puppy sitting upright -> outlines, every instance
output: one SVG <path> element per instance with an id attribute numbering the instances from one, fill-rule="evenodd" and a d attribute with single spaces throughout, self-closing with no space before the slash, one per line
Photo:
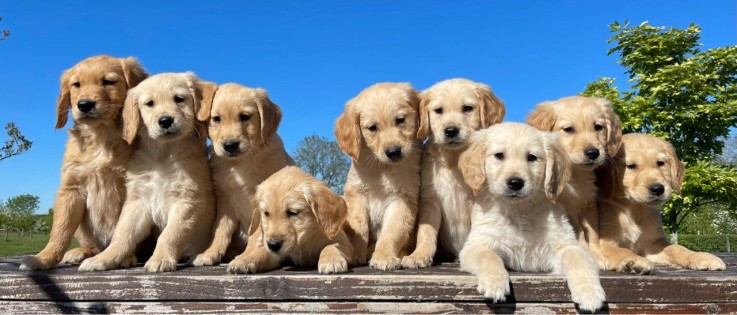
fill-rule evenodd
<path id="1" fill-rule="evenodd" d="M 473 194 L 470 188 L 466 185 L 458 168 L 458 157 L 467 147 L 467 141 L 472 132 L 503 121 L 505 111 L 504 105 L 492 92 L 488 86 L 465 79 L 450 79 L 436 84 L 420 94 L 420 139 L 424 138 L 429 132 L 430 137 L 425 146 L 422 159 L 420 203 L 418 217 L 417 245 L 412 255 L 403 257 L 402 266 L 406 268 L 419 268 L 428 266 L 432 263 L 439 241 L 442 252 L 456 258 L 471 228 L 470 218 Z"/>
<path id="2" fill-rule="evenodd" d="M 509 277 L 504 265 L 513 270 L 529 272 L 556 272 L 565 274 L 573 301 L 583 310 L 594 311 L 602 307 L 605 296 L 598 277 L 598 270 L 591 256 L 578 242 L 563 207 L 555 203 L 558 196 L 563 190 L 570 174 L 567 157 L 559 143 L 557 134 L 539 131 L 530 126 L 517 123 L 501 123 L 477 132 L 472 136 L 469 149 L 460 156 L 459 165 L 464 178 L 476 195 L 472 211 L 472 227 L 467 241 L 460 253 L 461 269 L 478 276 L 478 290 L 484 297 L 502 302 L 510 291 Z"/>
<path id="3" fill-rule="evenodd" d="M 298 266 L 313 266 L 317 264 L 319 273 L 340 273 L 347 272 L 352 260 L 352 251 L 349 239 L 343 229 L 347 211 L 345 202 L 341 197 L 330 190 L 326 184 L 307 174 L 297 167 L 289 166 L 275 173 L 258 186 L 253 202 L 253 216 L 249 233 L 250 239 L 245 253 L 235 258 L 228 266 L 228 273 L 255 273 L 268 271 L 278 268 L 282 260 L 288 259 Z"/>
<path id="4" fill-rule="evenodd" d="M 622 137 L 622 146 L 611 166 L 598 172 L 604 198 L 600 205 L 600 226 L 601 246 L 605 261 L 605 270 L 646 274 L 653 270 L 653 264 L 660 264 L 700 270 L 725 270 L 725 262 L 716 256 L 706 252 L 694 252 L 682 246 L 669 244 L 662 228 L 662 221 L 659 207 L 670 199 L 673 192 L 679 193 L 684 178 L 684 165 L 678 158 L 672 146 L 665 141 L 646 134 L 627 134 Z"/>
<path id="5" fill-rule="evenodd" d="M 335 133 L 340 149 L 352 158 L 352 166 L 348 174 L 344 190 L 348 209 L 348 230 L 355 253 L 356 265 L 365 264 L 367 257 L 371 257 L 370 266 L 377 269 L 386 270 L 398 269 L 401 264 L 401 257 L 407 254 L 411 235 L 415 224 L 420 181 L 420 143 L 418 137 L 418 100 L 416 91 L 407 83 L 378 83 L 364 90 L 353 99 L 347 102 L 344 113 L 336 120 Z"/>
<path id="6" fill-rule="evenodd" d="M 83 260 L 99 253 L 109 244 L 125 198 L 125 166 L 129 159 L 131 150 L 121 135 L 122 124 L 120 117 L 127 91 L 148 77 L 139 63 L 132 57 L 122 59 L 101 55 L 86 59 L 64 72 L 61 78 L 61 92 L 56 107 L 57 119 L 56 128 L 62 128 L 66 123 L 71 109 L 74 125 L 69 131 L 61 173 L 61 184 L 58 190 L 54 206 L 54 217 L 49 242 L 39 254 L 26 258 L 19 268 L 24 270 L 47 269 L 55 268 L 59 262 L 78 264 Z M 73 234 L 81 246 L 65 252 L 70 245 Z"/>
<path id="7" fill-rule="evenodd" d="M 249 88 L 241 85 L 230 83 L 215 87 L 217 91 L 207 91 L 213 97 L 204 99 L 198 118 L 202 121 L 209 121 L 209 135 L 213 143 L 214 154 L 210 160 L 217 204 L 217 213 L 212 232 L 212 243 L 205 252 L 197 256 L 193 263 L 197 266 L 218 264 L 226 253 L 232 240 L 238 245 L 230 247 L 237 253 L 243 252 L 241 233 L 247 233 L 252 214 L 251 201 L 257 185 L 272 174 L 286 166 L 295 164 L 285 150 L 281 139 L 276 133 L 281 117 L 281 109 L 270 100 L 265 90 Z"/>
<path id="8" fill-rule="evenodd" d="M 128 165 L 126 176 L 127 196 L 118 225 L 115 230 L 110 246 L 100 254 L 83 262 L 78 269 L 85 271 L 132 267 L 136 264 L 135 249 L 152 231 L 161 231 L 153 254 L 144 266 L 148 272 L 174 271 L 181 256 L 193 257 L 206 248 L 215 211 L 215 205 L 210 174 L 205 151 L 206 129 L 203 121 L 197 121 L 196 114 L 201 108 L 203 82 L 190 72 L 184 73 L 163 73 L 150 77 L 129 91 L 124 112 L 124 137 L 130 143 L 137 142 L 134 154 Z"/>

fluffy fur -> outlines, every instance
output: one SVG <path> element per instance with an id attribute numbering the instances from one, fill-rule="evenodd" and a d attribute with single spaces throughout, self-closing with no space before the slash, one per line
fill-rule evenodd
<path id="1" fill-rule="evenodd" d="M 489 87 L 483 84 L 464 79 L 450 79 L 436 84 L 420 94 L 420 139 L 429 133 L 429 138 L 425 146 L 422 159 L 421 182 L 416 250 L 410 255 L 403 257 L 402 264 L 403 268 L 417 268 L 430 266 L 440 242 L 440 249 L 446 254 L 456 258 L 464 243 L 471 226 L 471 209 L 473 194 L 470 188 L 466 185 L 458 168 L 458 157 L 467 147 L 467 142 L 472 132 L 502 121 L 505 113 L 504 104 L 494 95 Z"/>
<path id="2" fill-rule="evenodd" d="M 338 195 L 331 191 L 327 185 L 293 166 L 288 166 L 275 173 L 258 186 L 253 202 L 254 216 L 251 222 L 250 234 L 251 238 L 245 253 L 235 258 L 228 266 L 228 273 L 258 273 L 278 268 L 282 260 L 288 259 L 298 266 L 318 266 L 319 273 L 340 273 L 347 272 L 352 260 L 352 251 L 349 239 L 343 229 L 347 214 L 346 202 Z"/>
<path id="3" fill-rule="evenodd" d="M 672 146 L 665 141 L 645 134 L 628 134 L 623 137 L 622 146 L 612 165 L 598 172 L 599 178 L 605 198 L 600 204 L 600 225 L 601 247 L 605 260 L 605 269 L 626 272 L 648 274 L 653 270 L 655 264 L 660 264 L 700 270 L 724 270 L 726 266 L 720 258 L 708 253 L 690 251 L 682 246 L 669 244 L 662 228 L 662 221 L 659 207 L 670 199 L 673 193 L 679 193 L 684 174 L 684 165 L 678 158 Z"/>
<path id="4" fill-rule="evenodd" d="M 346 201 L 348 205 L 348 230 L 354 250 L 356 264 L 365 264 L 367 257 L 371 257 L 370 266 L 377 269 L 386 270 L 398 269 L 401 265 L 401 257 L 407 254 L 412 232 L 415 224 L 420 183 L 420 143 L 418 137 L 418 100 L 416 91 L 407 83 L 380 83 L 367 88 L 346 104 L 345 111 L 336 121 L 335 133 L 340 149 L 352 158 L 352 165 L 344 188 Z"/>
<path id="5" fill-rule="evenodd" d="M 286 166 L 295 164 L 285 150 L 281 139 L 276 133 L 282 115 L 279 107 L 270 100 L 265 90 L 249 88 L 238 84 L 228 83 L 206 91 L 199 120 L 208 121 L 208 132 L 213 144 L 214 154 L 210 160 L 217 204 L 217 213 L 212 232 L 212 241 L 208 249 L 197 257 L 192 263 L 197 266 L 218 264 L 223 258 L 227 259 L 243 252 L 247 233 L 252 214 L 251 201 L 257 185 L 274 173 Z M 231 253 L 226 258 L 226 252 L 231 244 Z"/>
<path id="6" fill-rule="evenodd" d="M 581 243 L 586 244 L 597 262 L 601 265 L 602 261 L 598 239 L 598 220 L 596 179 L 594 170 L 608 162 L 617 151 L 621 143 L 622 132 L 620 120 L 614 112 L 611 104 L 607 99 L 578 96 L 571 96 L 554 101 L 539 103 L 528 119 L 529 124 L 543 131 L 559 132 L 562 146 L 572 163 L 572 176 L 567 187 L 561 195 L 559 201 L 566 209 L 571 223 Z"/>
<path id="7" fill-rule="evenodd" d="M 205 152 L 205 124 L 196 118 L 197 112 L 201 110 L 202 86 L 208 84 L 201 81 L 191 72 L 183 73 L 163 73 L 150 77 L 129 91 L 124 111 L 124 137 L 130 143 L 137 142 L 134 154 L 128 165 L 126 176 L 127 197 L 110 246 L 100 254 L 83 262 L 79 269 L 85 271 L 132 267 L 136 264 L 135 249 L 152 231 L 161 231 L 153 254 L 144 267 L 149 272 L 174 271 L 181 256 L 192 257 L 206 248 L 215 211 L 215 203 L 209 169 Z"/>
<path id="8" fill-rule="evenodd" d="M 485 297 L 496 301 L 503 301 L 510 290 L 509 277 L 504 265 L 513 270 L 531 272 L 561 272 L 565 274 L 572 297 L 582 310 L 595 311 L 603 305 L 605 295 L 598 278 L 598 270 L 590 254 L 579 244 L 562 207 L 554 202 L 563 190 L 569 177 L 568 158 L 560 146 L 557 134 L 544 132 L 523 124 L 513 123 L 501 123 L 476 133 L 472 136 L 469 149 L 461 155 L 459 165 L 464 178 L 476 195 L 472 210 L 472 227 L 466 243 L 460 253 L 461 269 L 479 277 L 478 291 Z"/>
<path id="9" fill-rule="evenodd" d="M 124 174 L 131 150 L 121 135 L 121 122 L 120 115 L 128 89 L 135 86 L 148 76 L 138 62 L 132 57 L 121 59 L 102 55 L 86 59 L 64 72 L 61 78 L 61 90 L 56 107 L 57 116 L 56 129 L 64 127 L 71 109 L 74 125 L 69 131 L 61 172 L 61 185 L 58 190 L 54 206 L 54 219 L 48 244 L 38 255 L 27 257 L 19 268 L 24 270 L 47 269 L 55 268 L 59 262 L 78 264 L 83 260 L 100 252 L 109 244 L 125 198 Z M 65 253 L 70 244 L 73 234 L 81 245 Z"/>

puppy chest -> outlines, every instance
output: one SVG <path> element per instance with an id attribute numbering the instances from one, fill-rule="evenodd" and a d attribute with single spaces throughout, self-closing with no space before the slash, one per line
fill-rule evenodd
<path id="1" fill-rule="evenodd" d="M 182 174 L 158 171 L 153 170 L 136 182 L 140 183 L 136 190 L 140 197 L 140 201 L 146 204 L 148 209 L 150 209 L 153 221 L 159 227 L 165 226 L 170 212 L 176 208 L 177 204 L 191 202 L 193 198 L 196 198 L 196 186 L 187 176 L 181 176 Z"/>

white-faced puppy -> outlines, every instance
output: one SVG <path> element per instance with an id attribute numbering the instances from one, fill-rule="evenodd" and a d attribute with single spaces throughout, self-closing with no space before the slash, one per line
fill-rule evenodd
<path id="1" fill-rule="evenodd" d="M 673 193 L 679 193 L 684 178 L 684 166 L 669 143 L 658 138 L 644 134 L 628 134 L 623 136 L 621 149 L 611 166 L 598 172 L 604 198 L 600 205 L 600 237 L 601 247 L 605 260 L 605 269 L 614 271 L 647 274 L 653 270 L 653 264 L 659 264 L 699 270 L 723 270 L 727 267 L 720 258 L 709 253 L 691 251 L 682 246 L 669 244 L 662 228 L 662 221 L 659 206 L 670 200 Z"/>
<path id="2" fill-rule="evenodd" d="M 54 216 L 49 242 L 39 254 L 26 258 L 19 268 L 24 270 L 47 269 L 55 268 L 59 262 L 78 264 L 83 260 L 100 252 L 109 244 L 125 198 L 125 167 L 131 152 L 128 144 L 121 136 L 122 123 L 120 117 L 127 91 L 148 77 L 139 63 L 132 57 L 122 59 L 101 55 L 85 59 L 64 73 L 61 78 L 61 91 L 56 108 L 57 118 L 56 129 L 65 127 L 70 110 L 75 124 L 69 131 L 61 172 L 61 184 L 58 190 L 54 206 Z M 70 245 L 73 234 L 81 246 L 65 252 Z"/>
<path id="3" fill-rule="evenodd" d="M 429 137 L 424 149 L 422 160 L 420 201 L 418 217 L 417 246 L 411 255 L 403 257 L 402 264 L 404 268 L 417 268 L 430 266 L 439 244 L 440 250 L 453 257 L 457 257 L 465 241 L 471 226 L 471 209 L 473 194 L 470 188 L 466 185 L 458 168 L 458 158 L 467 147 L 467 142 L 472 132 L 503 121 L 505 113 L 504 104 L 494 95 L 489 87 L 483 84 L 464 79 L 457 78 L 439 82 L 420 94 L 420 138 Z"/>
<path id="4" fill-rule="evenodd" d="M 466 243 L 460 253 L 461 269 L 478 276 L 478 290 L 484 297 L 502 302 L 510 291 L 509 279 L 505 266 L 513 270 L 531 272 L 555 272 L 565 274 L 572 297 L 582 310 L 595 311 L 603 305 L 605 295 L 598 278 L 598 270 L 590 254 L 579 244 L 562 205 L 554 203 L 563 190 L 570 175 L 568 159 L 559 142 L 557 134 L 539 131 L 530 126 L 517 123 L 501 123 L 477 132 L 472 136 L 469 149 L 460 156 L 459 166 L 464 178 L 476 195 L 472 211 L 472 227 Z"/>
<path id="5" fill-rule="evenodd" d="M 416 218 L 420 179 L 420 140 L 418 136 L 418 100 L 416 91 L 407 83 L 378 83 L 364 90 L 346 104 L 345 111 L 336 121 L 335 133 L 340 149 L 352 158 L 352 165 L 347 177 L 344 196 L 348 206 L 348 232 L 352 242 L 357 265 L 366 264 L 367 257 L 371 257 L 370 266 L 377 269 L 386 270 L 398 269 L 401 265 L 401 257 L 407 253 Z"/>
<path id="6" fill-rule="evenodd" d="M 275 173 L 258 186 L 253 202 L 254 213 L 249 233 L 250 239 L 246 251 L 228 264 L 228 273 L 255 273 L 268 271 L 278 268 L 282 260 L 289 260 L 297 266 L 318 266 L 319 273 L 340 273 L 347 272 L 352 260 L 352 251 L 350 242 L 343 228 L 347 213 L 345 201 L 338 195 L 331 191 L 325 183 L 311 176 L 294 166 L 288 166 Z"/>
<path id="7" fill-rule="evenodd" d="M 126 176 L 127 197 L 110 245 L 105 251 L 81 264 L 79 270 L 86 271 L 131 267 L 136 264 L 135 249 L 152 231 L 161 231 L 153 254 L 145 265 L 145 270 L 151 272 L 174 271 L 181 257 L 193 257 L 207 247 L 215 209 L 215 203 L 210 174 L 205 151 L 206 129 L 203 121 L 197 121 L 196 114 L 201 109 L 202 85 L 209 84 L 199 80 L 192 72 L 182 73 L 163 73 L 150 77 L 129 91 L 124 111 L 124 138 L 130 143 L 135 143 L 136 149 L 128 165 Z"/>
<path id="8" fill-rule="evenodd" d="M 230 244 L 238 244 L 230 248 L 239 254 L 244 250 L 241 237 L 247 233 L 251 218 L 251 201 L 257 185 L 272 174 L 286 166 L 295 164 L 285 150 L 281 139 L 276 133 L 282 115 L 279 107 L 270 100 L 265 90 L 255 89 L 232 83 L 216 86 L 216 91 L 207 91 L 206 96 L 211 96 L 203 100 L 199 120 L 208 122 L 208 132 L 213 144 L 214 154 L 210 160 L 217 204 L 217 213 L 212 232 L 212 241 L 208 249 L 197 257 L 192 263 L 197 266 L 218 264 L 224 257 Z"/>
<path id="9" fill-rule="evenodd" d="M 529 124 L 541 130 L 559 133 L 562 146 L 572 163 L 572 176 L 567 187 L 559 198 L 559 202 L 565 207 L 572 225 L 580 241 L 587 244 L 596 261 L 601 265 L 602 259 L 598 243 L 598 219 L 596 178 L 593 170 L 603 165 L 616 153 L 621 143 L 622 132 L 620 120 L 613 110 L 611 103 L 607 99 L 578 96 L 572 96 L 553 101 L 540 103 L 527 119 Z"/>

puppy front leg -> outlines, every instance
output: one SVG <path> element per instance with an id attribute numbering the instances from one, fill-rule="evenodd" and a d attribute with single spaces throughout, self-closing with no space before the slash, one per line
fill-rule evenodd
<path id="1" fill-rule="evenodd" d="M 143 268 L 149 272 L 164 272 L 175 271 L 177 266 L 178 261 L 182 254 L 192 232 L 193 226 L 197 221 L 195 218 L 197 217 L 192 205 L 184 202 L 177 202 L 171 206 L 171 210 L 167 219 L 167 223 L 157 241 L 156 246 L 152 255 Z"/>
<path id="2" fill-rule="evenodd" d="M 262 231 L 260 227 L 249 239 L 248 244 L 244 253 L 234 258 L 228 265 L 227 272 L 231 274 L 240 274 L 264 272 L 276 269 L 280 266 L 280 257 L 266 249 L 263 244 Z"/>
<path id="3" fill-rule="evenodd" d="M 370 220 L 369 215 L 368 201 L 363 196 L 357 195 L 346 195 L 345 197 L 348 210 L 348 216 L 344 227 L 351 244 L 353 251 L 353 264 L 358 265 L 366 265 L 368 253 L 369 229 Z"/>
<path id="4" fill-rule="evenodd" d="M 101 253 L 99 252 L 104 249 L 94 238 L 93 232 L 87 225 L 82 222 L 74 235 L 74 236 L 78 241 L 81 247 L 73 248 L 65 253 L 61 263 L 77 264 L 81 263 L 85 259 Z"/>
<path id="5" fill-rule="evenodd" d="M 213 238 L 211 244 L 207 250 L 196 257 L 193 262 L 193 266 L 208 266 L 218 264 L 224 256 L 233 237 L 236 229 L 238 218 L 236 213 L 238 206 L 233 203 L 233 198 L 229 198 L 218 195 L 217 204 L 217 212 L 215 222 L 212 233 Z M 239 205 L 242 207 L 247 205 Z"/>
<path id="6" fill-rule="evenodd" d="M 323 274 L 340 273 L 348 272 L 348 266 L 350 259 L 353 255 L 351 245 L 349 241 L 345 235 L 342 233 L 335 238 L 332 243 L 323 248 L 320 254 L 318 265 L 318 271 Z"/>
<path id="7" fill-rule="evenodd" d="M 600 242 L 600 246 L 603 259 L 604 269 L 620 272 L 638 274 L 650 274 L 654 268 L 654 264 L 647 259 L 638 255 L 629 249 L 620 247 L 611 242 L 602 240 Z"/>
<path id="8" fill-rule="evenodd" d="M 586 311 L 593 312 L 601 308 L 605 300 L 605 294 L 600 282 L 598 274 L 598 269 L 590 255 L 580 246 L 577 244 L 564 246 L 558 250 L 561 268 L 566 277 L 573 301 L 578 304 L 580 309 Z"/>
<path id="9" fill-rule="evenodd" d="M 438 237 L 438 231 L 442 219 L 441 206 L 433 192 L 427 192 L 422 194 L 418 215 L 417 244 L 414 252 L 410 255 L 402 258 L 402 267 L 412 269 L 429 267 L 432 263 L 437 249 Z"/>
<path id="10" fill-rule="evenodd" d="M 722 270 L 726 269 L 725 263 L 718 257 L 712 254 L 703 252 L 694 252 L 680 245 L 673 244 L 669 244 L 664 240 L 660 240 L 648 248 L 646 258 L 657 264 L 662 264 L 673 265 L 685 268 L 699 270 Z"/>
<path id="11" fill-rule="evenodd" d="M 582 214 L 582 227 L 585 234 L 586 245 L 595 262 L 603 269 L 604 267 L 604 258 L 601 250 L 599 238 L 599 214 L 597 205 L 595 201 L 586 204 Z"/>
<path id="12" fill-rule="evenodd" d="M 478 277 L 478 284 L 477 291 L 487 299 L 491 299 L 495 303 L 506 301 L 506 297 L 510 292 L 510 280 L 509 275 L 505 268 L 503 261 L 487 244 L 481 243 L 471 243 L 467 242 L 459 254 L 460 264 L 460 270 L 470 273 Z"/>
<path id="13" fill-rule="evenodd" d="M 416 204 L 408 202 L 402 199 L 398 199 L 387 207 L 386 211 L 383 218 L 381 233 L 377 238 L 375 249 L 369 264 L 372 268 L 382 270 L 395 270 L 401 268 L 401 260 L 398 256 L 406 249 L 415 223 L 416 209 Z"/>

